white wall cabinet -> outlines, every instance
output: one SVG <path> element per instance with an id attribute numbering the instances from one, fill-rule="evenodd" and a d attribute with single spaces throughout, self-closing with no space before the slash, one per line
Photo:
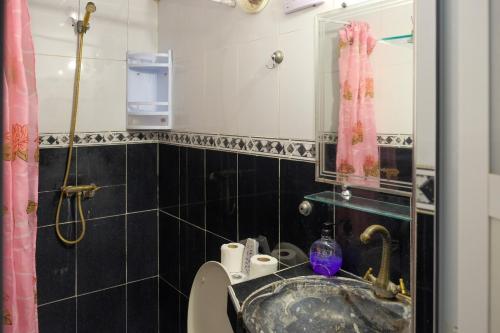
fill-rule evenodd
<path id="1" fill-rule="evenodd" d="M 127 57 L 127 129 L 155 130 L 158 129 L 172 129 L 172 53 L 170 49 L 167 53 L 129 53 Z"/>

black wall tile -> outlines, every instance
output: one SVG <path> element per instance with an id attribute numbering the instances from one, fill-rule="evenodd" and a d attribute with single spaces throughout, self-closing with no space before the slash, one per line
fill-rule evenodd
<path id="1" fill-rule="evenodd" d="M 232 240 L 237 240 L 237 154 L 208 150 L 206 153 L 206 192 L 207 210 L 206 229 Z"/>
<path id="2" fill-rule="evenodd" d="M 127 147 L 127 206 L 128 212 L 132 212 L 152 209 L 157 208 L 157 152 L 158 144 L 129 144 Z"/>
<path id="3" fill-rule="evenodd" d="M 159 266 L 160 264 L 159 271 L 160 276 L 178 289 L 180 288 L 179 281 L 179 260 L 180 250 L 179 235 L 180 221 L 176 218 L 168 215 L 160 211 L 159 222 Z"/>
<path id="4" fill-rule="evenodd" d="M 45 149 L 40 149 L 39 172 L 39 191 L 50 191 L 59 190 L 63 184 L 68 152 L 68 148 L 47 148 Z M 76 151 L 73 151 L 71 171 L 68 181 L 68 185 L 74 185 L 76 180 Z"/>
<path id="5" fill-rule="evenodd" d="M 380 266 L 382 249 L 382 238 L 377 234 L 368 245 L 360 242 L 360 236 L 367 227 L 374 224 L 379 224 L 387 228 L 391 235 L 392 240 L 391 247 L 391 280 L 395 282 L 399 281 L 399 278 L 403 278 L 408 289 L 410 286 L 410 222 L 391 219 L 367 213 L 352 210 L 344 208 L 337 207 L 336 210 L 335 238 L 340 245 L 342 249 L 343 258 L 342 269 L 362 277 L 371 266 L 373 269 L 373 274 L 377 277 Z"/>
<path id="6" fill-rule="evenodd" d="M 209 232 L 207 232 L 206 235 L 206 261 L 216 261 L 220 262 L 221 258 L 221 247 L 224 243 L 225 244 L 230 242 L 225 239 L 220 237 Z"/>
<path id="7" fill-rule="evenodd" d="M 179 323 L 181 333 L 187 333 L 187 325 L 188 309 L 189 299 L 183 295 L 181 295 L 180 298 L 180 324 Z"/>
<path id="8" fill-rule="evenodd" d="M 107 146 L 78 147 L 77 161 L 78 181 L 79 184 L 89 184 L 93 183 L 99 186 L 120 185 L 125 184 L 126 158 L 126 145 L 111 145 Z"/>
<path id="9" fill-rule="evenodd" d="M 272 251 L 279 243 L 279 160 L 274 158 L 270 158 L 247 155 L 238 155 L 238 192 L 239 228 L 239 239 L 256 238 L 261 235 L 265 236 Z"/>
<path id="10" fill-rule="evenodd" d="M 237 198 L 233 197 L 234 198 L 226 198 L 208 202 L 206 206 L 206 212 L 207 216 L 206 221 L 206 229 L 231 240 L 236 242 L 237 236 L 237 217 L 238 213 L 237 208 Z"/>
<path id="11" fill-rule="evenodd" d="M 393 180 L 401 181 L 412 182 L 413 159 L 412 154 L 413 154 L 412 149 L 404 148 L 380 147 L 380 165 L 382 173 L 382 178 L 387 178 Z M 383 173 L 384 169 L 395 169 L 399 171 L 398 176 L 389 177 Z"/>
<path id="12" fill-rule="evenodd" d="M 307 258 L 311 244 L 320 237 L 323 222 L 333 221 L 333 212 L 331 208 L 326 205 L 314 204 L 312 213 L 308 216 L 304 216 L 300 214 L 298 209 L 299 205 L 304 199 L 304 195 L 333 189 L 332 185 L 315 182 L 315 165 L 311 163 L 287 160 L 280 160 L 280 215 L 280 242 L 291 243 L 293 247 L 297 247 L 303 252 L 296 256 L 302 261 Z M 288 247 L 292 247 L 287 244 L 282 244 L 281 248 Z"/>
<path id="13" fill-rule="evenodd" d="M 203 228 L 205 227 L 205 150 L 190 148 L 180 147 L 180 217 L 185 220 L 191 223 L 199 226 Z"/>
<path id="14" fill-rule="evenodd" d="M 127 267 L 128 281 L 132 281 L 157 275 L 158 273 L 158 240 L 157 242 L 158 232 L 157 228 L 158 222 L 157 210 L 127 215 Z"/>
<path id="15" fill-rule="evenodd" d="M 76 332 L 76 298 L 73 298 L 49 304 L 38 307 L 39 333 L 67 333 Z"/>
<path id="16" fill-rule="evenodd" d="M 180 179 L 180 151 L 178 146 L 174 146 L 161 144 L 159 147 L 159 207 L 173 215 L 179 217 L 179 203 L 180 199 L 179 195 Z"/>
<path id="17" fill-rule="evenodd" d="M 127 285 L 127 333 L 158 333 L 158 278 L 153 278 L 133 283 Z"/>
<path id="18" fill-rule="evenodd" d="M 434 314 L 435 310 L 433 301 L 435 288 L 434 287 L 434 239 L 435 235 L 434 224 L 435 223 L 433 215 L 417 213 L 417 256 L 418 260 L 417 271 L 417 291 L 416 296 L 417 316 L 416 320 L 417 332 L 432 332 L 434 323 Z"/>
<path id="19" fill-rule="evenodd" d="M 205 228 L 206 204 L 204 203 L 193 203 L 189 204 L 181 205 L 179 210 L 180 214 L 182 220 L 187 221 L 202 228 Z"/>
<path id="20" fill-rule="evenodd" d="M 159 333 L 178 333 L 180 330 L 179 324 L 180 322 L 180 313 L 179 315 L 180 305 L 179 305 L 181 294 L 165 282 L 160 278 L 159 283 L 159 296 L 160 326 Z"/>
<path id="21" fill-rule="evenodd" d="M 78 293 L 88 292 L 110 287 L 125 283 L 125 217 L 123 216 L 101 219 L 88 222 L 86 235 L 78 245 L 77 255 Z"/>
<path id="22" fill-rule="evenodd" d="M 189 295 L 194 278 L 198 270 L 205 261 L 205 232 L 195 227 L 181 221 L 180 226 L 180 280 L 181 290 L 185 295 Z"/>
<path id="23" fill-rule="evenodd" d="M 55 224 L 56 213 L 61 191 L 53 191 L 51 192 L 45 192 L 39 193 L 38 198 L 38 207 L 37 212 L 38 220 L 37 222 L 38 226 L 43 226 Z M 67 198 L 63 200 L 63 201 L 60 213 L 60 222 L 75 221 L 75 206 L 76 204 L 74 198 Z"/>
<path id="24" fill-rule="evenodd" d="M 115 333 L 122 333 L 126 331 L 126 295 L 125 286 L 122 286 L 77 297 L 77 324 L 79 333 L 94 333 L 98 332 Z"/>
<path id="25" fill-rule="evenodd" d="M 54 227 L 38 228 L 37 241 L 36 263 L 37 273 L 37 282 L 38 304 L 42 304 L 65 298 L 70 297 L 75 295 L 75 247 L 64 245 L 57 237 Z M 64 236 L 74 240 L 75 228 L 74 224 L 66 224 L 61 226 L 61 230 Z"/>
<path id="26" fill-rule="evenodd" d="M 336 172 L 336 166 L 337 144 L 329 144 L 325 143 L 324 147 L 325 153 L 325 170 L 332 172 Z"/>
<path id="27" fill-rule="evenodd" d="M 84 214 L 86 219 L 90 219 L 103 217 L 116 215 L 125 214 L 126 185 L 119 185 L 117 186 L 103 187 L 96 192 L 94 198 L 86 198 L 82 200 Z"/>
<path id="28" fill-rule="evenodd" d="M 207 201 L 217 200 L 236 197 L 237 193 L 237 154 L 229 153 L 225 152 L 208 150 L 206 153 L 206 195 Z"/>

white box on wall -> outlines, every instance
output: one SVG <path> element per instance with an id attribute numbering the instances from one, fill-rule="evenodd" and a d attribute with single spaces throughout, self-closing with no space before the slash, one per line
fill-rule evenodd
<path id="1" fill-rule="evenodd" d="M 127 53 L 127 129 L 141 129 L 145 130 L 162 129 L 172 129 L 172 123 L 172 53 L 170 49 L 167 53 Z"/>
<path id="2" fill-rule="evenodd" d="M 318 6 L 324 3 L 324 0 L 284 0 L 284 10 L 286 14 L 292 13 L 309 7 Z"/>

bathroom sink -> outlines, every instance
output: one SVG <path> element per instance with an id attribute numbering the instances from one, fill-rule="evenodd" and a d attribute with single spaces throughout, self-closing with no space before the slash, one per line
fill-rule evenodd
<path id="1" fill-rule="evenodd" d="M 341 332 L 352 332 L 356 333 L 369 332 L 410 332 L 411 306 L 397 301 L 389 301 L 376 298 L 371 290 L 370 285 L 362 281 L 338 277 L 329 278 L 308 276 L 295 278 L 272 283 L 254 292 L 243 302 L 242 309 L 243 322 L 250 333 L 283 333 L 306 332 L 310 333 Z"/>

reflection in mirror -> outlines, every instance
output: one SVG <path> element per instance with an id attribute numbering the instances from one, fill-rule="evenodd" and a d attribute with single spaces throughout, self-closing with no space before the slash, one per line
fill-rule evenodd
<path id="1" fill-rule="evenodd" d="M 399 192 L 409 195 L 412 191 L 413 109 L 414 72 L 413 1 L 390 0 L 373 2 L 328 12 L 319 16 L 317 21 L 316 70 L 317 81 L 316 98 L 316 129 L 318 153 L 317 177 L 319 181 Z"/>

